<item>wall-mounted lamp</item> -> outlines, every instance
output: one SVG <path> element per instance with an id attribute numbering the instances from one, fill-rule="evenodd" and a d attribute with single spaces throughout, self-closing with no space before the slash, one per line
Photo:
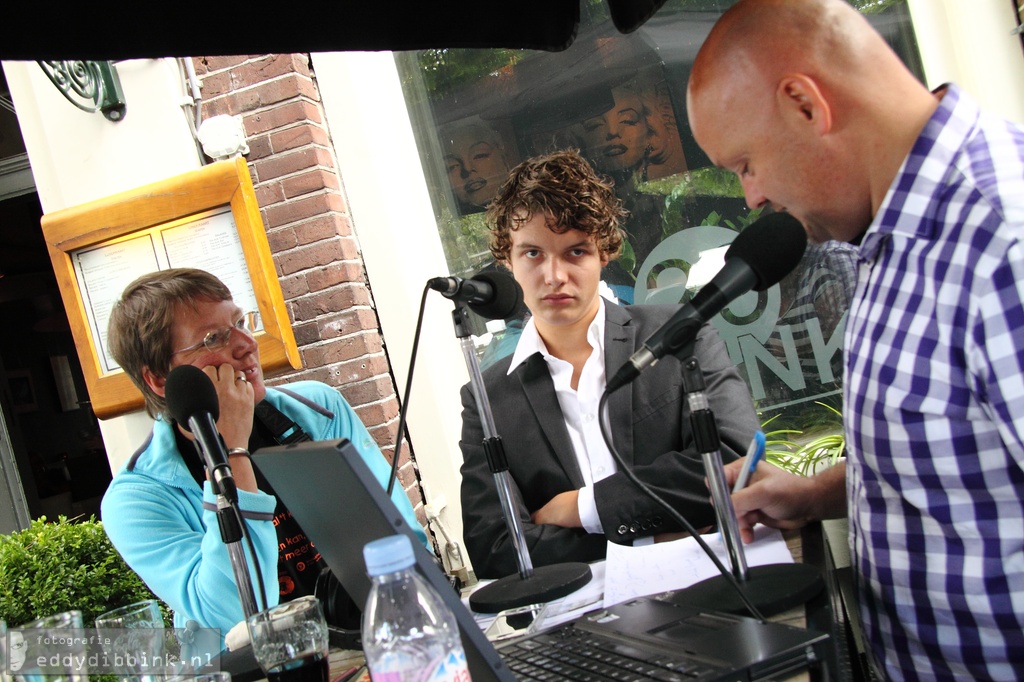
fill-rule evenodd
<path id="1" fill-rule="evenodd" d="M 197 133 L 198 138 L 205 154 L 215 160 L 231 159 L 249 153 L 245 132 L 241 117 L 226 115 L 216 115 L 202 122 Z"/>
<path id="2" fill-rule="evenodd" d="M 126 114 L 126 104 L 118 75 L 113 63 L 109 61 L 91 61 L 56 60 L 37 62 L 50 80 L 73 105 L 89 113 L 102 112 L 107 119 L 114 122 L 122 120 Z"/>

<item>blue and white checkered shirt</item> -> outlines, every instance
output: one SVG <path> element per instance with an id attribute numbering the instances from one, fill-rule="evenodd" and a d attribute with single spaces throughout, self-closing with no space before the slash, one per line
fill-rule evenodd
<path id="1" fill-rule="evenodd" d="M 863 240 L 858 286 L 847 321 L 845 403 L 851 532 L 862 619 L 875 657 L 891 679 L 1017 679 L 1024 675 L 1024 286 L 1024 129 L 982 113 L 963 92 L 951 84 L 912 149 Z"/>

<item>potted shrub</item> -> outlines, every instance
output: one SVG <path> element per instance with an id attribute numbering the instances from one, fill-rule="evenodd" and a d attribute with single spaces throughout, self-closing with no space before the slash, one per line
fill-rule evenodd
<path id="1" fill-rule="evenodd" d="M 27 529 L 0 537 L 0 617 L 12 628 L 38 618 L 74 609 L 82 611 L 85 627 L 90 628 L 97 616 L 114 608 L 155 597 L 138 575 L 131 570 L 109 541 L 100 521 L 91 516 L 88 520 L 70 520 L 61 515 L 56 522 L 48 522 L 44 516 L 32 521 Z M 161 603 L 166 623 L 170 626 L 169 609 Z"/>

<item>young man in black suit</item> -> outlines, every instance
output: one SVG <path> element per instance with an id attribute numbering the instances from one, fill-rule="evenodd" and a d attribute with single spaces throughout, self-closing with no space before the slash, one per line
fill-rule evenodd
<path id="1" fill-rule="evenodd" d="M 563 151 L 527 160 L 514 169 L 488 209 L 493 254 L 497 262 L 509 268 L 522 289 L 531 314 L 514 353 L 483 373 L 497 431 L 503 442 L 532 561 L 537 566 L 568 561 L 591 561 L 605 558 L 607 542 L 630 543 L 645 538 L 676 537 L 683 529 L 620 472 L 601 435 L 597 409 L 607 381 L 680 306 L 620 306 L 599 296 L 601 269 L 620 255 L 624 236 L 618 224 L 625 214 L 612 188 L 574 151 Z M 701 457 L 694 446 L 679 359 L 669 356 L 608 399 L 609 422 L 615 445 L 635 474 L 699 529 L 715 523 Z M 516 557 L 501 513 L 500 502 L 482 445 L 483 433 L 474 397 L 467 386 L 463 388 L 462 497 L 465 539 L 477 576 L 498 578 L 517 571 Z M 723 460 L 728 463 L 743 453 L 759 426 L 748 388 L 730 360 L 725 345 L 710 325 L 703 325 L 693 349 L 703 372 L 709 405 L 718 420 Z"/>

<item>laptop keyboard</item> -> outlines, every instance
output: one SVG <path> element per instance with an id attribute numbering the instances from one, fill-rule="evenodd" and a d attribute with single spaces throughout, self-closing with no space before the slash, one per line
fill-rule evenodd
<path id="1" fill-rule="evenodd" d="M 689 682 L 714 676 L 720 669 L 681 655 L 671 655 L 644 651 L 606 637 L 569 627 L 519 641 L 501 648 L 500 654 L 518 680 L 573 680 L 586 682 L 655 680 L 663 682 Z"/>

